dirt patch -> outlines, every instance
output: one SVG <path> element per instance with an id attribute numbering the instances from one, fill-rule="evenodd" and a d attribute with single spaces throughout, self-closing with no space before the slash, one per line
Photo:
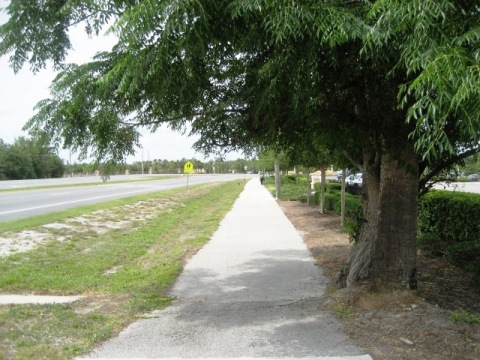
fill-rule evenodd
<path id="1" fill-rule="evenodd" d="M 325 308 L 334 313 L 344 325 L 344 329 L 352 339 L 376 360 L 416 359 L 420 360 L 480 359 L 480 324 L 467 322 L 480 314 L 480 291 L 470 285 L 471 276 L 450 265 L 443 259 L 429 257 L 422 253 L 418 253 L 419 287 L 417 291 L 372 294 L 360 287 L 352 289 L 338 289 L 334 283 L 349 253 L 351 245 L 346 234 L 341 233 L 339 216 L 329 214 L 320 214 L 317 206 L 311 206 L 297 202 L 279 201 L 281 207 L 287 216 L 300 233 L 322 270 L 330 281 Z M 451 319 L 460 320 L 455 322 Z"/>
<path id="2" fill-rule="evenodd" d="M 28 251 L 33 249 L 42 244 L 52 241 L 62 242 L 71 240 L 73 235 L 83 233 L 90 232 L 101 235 L 116 230 L 132 230 L 149 220 L 153 219 L 161 213 L 170 212 L 176 208 L 184 206 L 182 201 L 193 196 L 199 196 L 209 191 L 213 187 L 220 186 L 217 182 L 177 193 L 173 196 L 162 196 L 125 205 L 107 209 L 98 210 L 85 215 L 58 222 L 49 223 L 42 226 L 40 231 L 27 230 L 19 232 L 0 232 L 0 257 Z"/>
<path id="3" fill-rule="evenodd" d="M 28 251 L 36 246 L 49 240 L 52 238 L 49 233 L 40 232 L 36 231 L 22 231 L 17 233 L 11 232 L 0 233 L 0 256 L 5 255 L 10 255 L 15 253 Z"/>

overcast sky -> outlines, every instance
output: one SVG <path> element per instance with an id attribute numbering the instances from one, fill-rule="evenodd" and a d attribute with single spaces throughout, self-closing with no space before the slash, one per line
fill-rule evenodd
<path id="1" fill-rule="evenodd" d="M 12 143 L 18 136 L 29 136 L 22 129 L 23 125 L 34 113 L 33 109 L 37 102 L 49 96 L 49 86 L 55 75 L 51 69 L 44 70 L 34 76 L 29 70 L 28 65 L 15 75 L 9 65 L 8 56 L 0 57 L 0 138 L 7 143 Z M 141 140 L 143 151 L 139 149 L 134 157 L 127 158 L 128 163 L 135 160 L 147 160 L 159 159 L 178 160 L 183 158 L 190 159 L 194 157 L 202 161 L 204 156 L 196 152 L 191 148 L 196 139 L 172 131 L 165 126 L 153 134 L 145 133 Z M 94 54 L 101 50 L 110 50 L 115 40 L 113 37 L 100 36 L 89 40 L 81 27 L 70 30 L 71 39 L 74 49 L 69 55 L 68 62 L 82 63 L 89 61 Z M 7 22 L 7 15 L 0 11 L 0 24 Z M 65 160 L 69 160 L 69 152 L 64 150 L 59 155 Z M 228 159 L 237 159 L 242 154 L 233 153 L 227 156 Z M 72 162 L 76 161 L 76 156 L 72 155 Z M 4 6 L 5 2 L 1 1 L 0 8 Z"/>

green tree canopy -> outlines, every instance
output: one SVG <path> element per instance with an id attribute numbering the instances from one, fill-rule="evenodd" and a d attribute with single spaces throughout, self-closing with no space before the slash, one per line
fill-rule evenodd
<path id="1" fill-rule="evenodd" d="M 0 140 L 0 179 L 9 180 L 62 177 L 64 172 L 64 165 L 62 161 L 52 148 L 37 140 L 28 139 L 24 137 L 18 137 L 13 144 L 7 144 Z"/>
<path id="2" fill-rule="evenodd" d="M 165 121 L 178 130 L 189 122 L 193 133 L 201 135 L 196 147 L 207 152 L 220 148 L 232 149 L 265 146 L 282 150 L 321 148 L 340 153 L 364 173 L 365 191 L 364 202 L 365 222 L 346 268 L 344 279 L 347 285 L 366 278 L 377 286 L 414 287 L 416 282 L 415 240 L 418 187 L 422 187 L 439 171 L 478 151 L 480 111 L 480 9 L 476 0 L 324 0 L 204 0 L 164 1 L 96 0 L 12 1 L 6 9 L 11 19 L 0 28 L 0 55 L 10 54 L 14 71 L 28 62 L 34 72 L 51 60 L 62 70 L 52 84 L 52 97 L 38 103 L 38 112 L 26 126 L 32 131 L 46 131 L 54 141 L 85 152 L 91 147 L 98 158 L 122 159 L 133 151 L 138 141 L 138 126 L 154 130 Z M 111 51 L 98 54 L 90 63 L 82 65 L 63 64 L 69 46 L 68 27 L 81 22 L 85 24 L 87 32 L 95 34 L 107 27 L 118 36 L 118 43 Z"/>

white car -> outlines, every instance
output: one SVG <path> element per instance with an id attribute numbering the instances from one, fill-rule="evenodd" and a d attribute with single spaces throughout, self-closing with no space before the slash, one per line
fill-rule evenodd
<path id="1" fill-rule="evenodd" d="M 345 181 L 347 185 L 353 186 L 357 186 L 361 187 L 363 183 L 363 178 L 362 174 L 355 174 L 348 176 Z"/>

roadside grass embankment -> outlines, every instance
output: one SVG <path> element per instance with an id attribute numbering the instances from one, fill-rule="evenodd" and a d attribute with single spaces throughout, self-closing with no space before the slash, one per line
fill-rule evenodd
<path id="1" fill-rule="evenodd" d="M 244 187 L 235 182 L 223 184 L 211 184 L 118 200 L 100 205 L 94 205 L 20 221 L 0 224 L 0 240 L 17 243 L 17 248 L 8 248 L 0 258 L 0 294 L 82 295 L 81 300 L 68 304 L 30 305 L 0 305 L 0 359 L 69 359 L 87 352 L 106 339 L 114 335 L 134 320 L 153 310 L 164 308 L 172 301 L 168 294 L 168 290 L 179 274 L 186 260 L 207 242 Z"/>

